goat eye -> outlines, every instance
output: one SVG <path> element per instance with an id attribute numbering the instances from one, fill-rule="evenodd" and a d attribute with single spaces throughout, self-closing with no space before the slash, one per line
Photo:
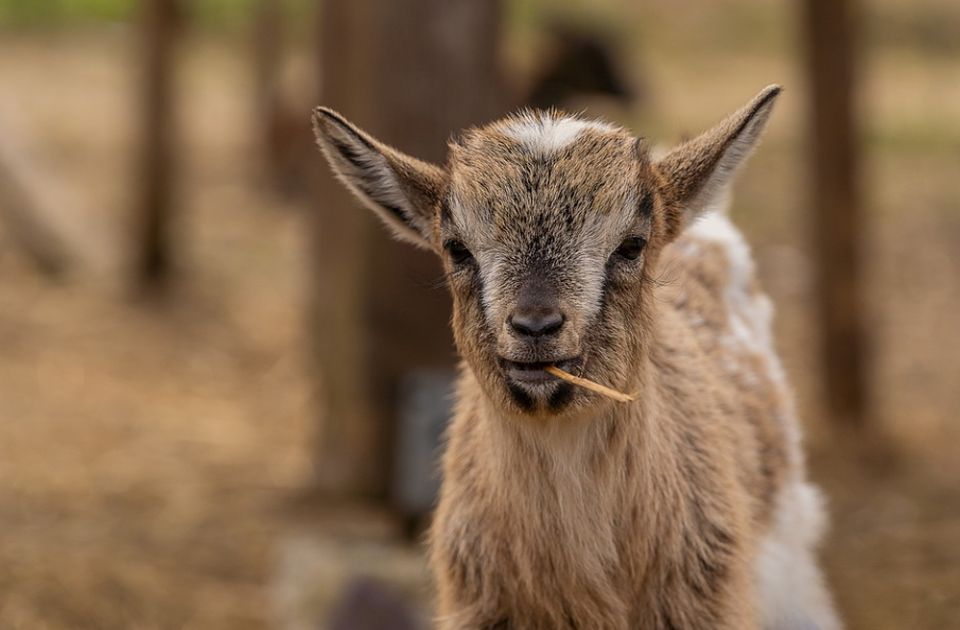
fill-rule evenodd
<path id="1" fill-rule="evenodd" d="M 642 237 L 636 236 L 627 238 L 620 244 L 615 253 L 619 257 L 629 260 L 636 260 L 640 255 L 647 241 Z"/>
<path id="2" fill-rule="evenodd" d="M 466 263 L 473 259 L 473 255 L 461 241 L 457 240 L 450 240 L 445 243 L 444 247 L 450 256 L 453 263 L 459 265 Z"/>

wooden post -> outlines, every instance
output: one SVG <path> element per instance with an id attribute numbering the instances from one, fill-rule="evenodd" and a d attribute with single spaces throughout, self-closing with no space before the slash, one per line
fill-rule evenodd
<path id="1" fill-rule="evenodd" d="M 312 181 L 316 200 L 312 273 L 315 281 L 311 324 L 320 383 L 321 418 L 318 425 L 316 466 L 320 489 L 326 493 L 352 497 L 368 495 L 378 489 L 378 480 L 383 474 L 383 453 L 372 403 L 369 349 L 375 341 L 366 325 L 365 305 L 369 239 L 376 226 L 333 177 L 317 151 L 312 151 Z M 347 0 L 324 0 L 319 11 L 319 34 L 320 102 L 343 111 L 359 124 L 369 125 L 372 118 L 376 33 L 373 27 L 373 3 Z"/>
<path id="2" fill-rule="evenodd" d="M 320 430 L 317 462 L 321 487 L 342 494 L 386 499 L 389 489 L 397 396 L 402 376 L 418 369 L 455 366 L 455 353 L 449 328 L 449 302 L 444 290 L 433 287 L 442 271 L 434 256 L 392 240 L 369 212 L 343 192 L 324 166 L 317 168 L 318 190 L 315 329 L 325 411 Z M 500 113 L 502 91 L 497 61 L 500 5 L 497 1 L 447 0 L 372 1 L 326 0 L 321 21 L 321 99 L 389 143 L 422 159 L 443 162 L 450 133 L 468 125 L 482 122 Z"/>
<path id="3" fill-rule="evenodd" d="M 850 0 L 804 0 L 806 63 L 810 92 L 810 173 L 813 179 L 811 216 L 816 251 L 819 329 L 827 410 L 835 424 L 854 429 L 861 429 L 867 421 L 867 385 L 864 362 L 863 297 L 860 268 L 860 239 L 865 230 L 859 185 L 859 141 L 855 118 L 856 56 L 856 34 Z"/>
<path id="4" fill-rule="evenodd" d="M 306 149 L 311 146 L 308 130 L 309 125 L 302 115 L 298 116 L 294 125 L 290 125 L 287 119 L 291 114 L 284 106 L 281 79 L 284 31 L 282 0 L 257 0 L 254 16 L 254 32 L 255 100 L 258 129 L 264 165 L 271 183 L 279 190 L 286 190 L 292 177 L 291 170 L 294 162 L 303 159 L 304 150 L 300 155 L 292 155 L 291 144 Z M 288 137 L 289 126 L 297 133 L 295 138 Z"/>
<path id="5" fill-rule="evenodd" d="M 138 287 L 143 289 L 158 288 L 166 282 L 170 269 L 170 218 L 172 201 L 173 143 L 174 124 L 172 110 L 174 70 L 174 50 L 180 22 L 180 7 L 177 0 L 143 0 L 141 7 L 141 27 L 143 66 L 141 103 L 142 119 L 141 162 L 136 187 L 140 196 L 137 218 L 135 245 L 135 280 Z"/>
<path id="6" fill-rule="evenodd" d="M 269 139 L 270 129 L 281 106 L 280 73 L 281 67 L 283 31 L 283 14 L 280 0 L 258 0 L 254 17 L 254 54 L 256 97 L 256 105 L 261 131 Z"/>

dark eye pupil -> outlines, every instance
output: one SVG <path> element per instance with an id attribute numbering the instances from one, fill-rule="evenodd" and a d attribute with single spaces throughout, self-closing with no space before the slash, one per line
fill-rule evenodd
<path id="1" fill-rule="evenodd" d="M 452 261 L 456 264 L 462 264 L 473 258 L 471 253 L 462 242 L 455 240 L 446 242 L 445 247 L 451 257 Z"/>
<path id="2" fill-rule="evenodd" d="M 634 260 L 638 258 L 642 251 L 646 242 L 644 238 L 640 237 L 630 237 L 623 241 L 616 251 L 617 255 L 629 260 Z"/>

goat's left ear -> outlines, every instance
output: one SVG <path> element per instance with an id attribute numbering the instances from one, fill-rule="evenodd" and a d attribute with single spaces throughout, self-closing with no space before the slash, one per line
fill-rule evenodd
<path id="1" fill-rule="evenodd" d="M 769 117 L 775 101 L 781 90 L 780 86 L 772 85 L 764 89 L 748 104 L 705 133 L 676 147 L 655 163 L 664 181 L 663 195 L 672 215 L 669 219 L 671 232 L 678 233 L 681 226 L 722 200 L 738 166 L 743 162 L 757 142 Z"/>
<path id="2" fill-rule="evenodd" d="M 354 194 L 377 214 L 398 238 L 425 248 L 434 249 L 434 219 L 446 185 L 446 174 L 442 168 L 423 162 L 389 147 L 358 128 L 336 112 L 328 108 L 318 106 L 313 113 L 314 130 L 319 145 L 335 174 Z"/>

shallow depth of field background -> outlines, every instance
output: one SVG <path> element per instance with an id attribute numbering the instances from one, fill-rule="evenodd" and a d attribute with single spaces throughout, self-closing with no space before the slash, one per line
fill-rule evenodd
<path id="1" fill-rule="evenodd" d="M 379 572 L 417 572 L 418 547 L 404 543 L 388 511 L 335 504 L 313 488 L 323 400 L 312 354 L 316 338 L 339 332 L 317 329 L 310 315 L 315 299 L 316 198 L 307 190 L 279 192 L 268 174 L 257 113 L 252 2 L 198 0 L 190 5 L 177 60 L 173 271 L 164 290 L 143 290 L 134 271 L 139 201 L 141 37 L 133 0 L 0 0 L 0 138 L 41 184 L 47 227 L 60 235 L 70 256 L 68 272 L 55 279 L 37 270 L 0 213 L 0 628 L 204 628 L 316 627 L 338 596 L 337 567 L 371 565 Z M 857 22 L 861 37 L 858 94 L 865 224 L 862 232 L 871 413 L 864 437 L 840 439 L 822 411 L 814 311 L 813 238 L 805 160 L 807 87 L 802 63 L 799 2 L 724 0 L 505 1 L 501 57 L 510 89 L 519 94 L 550 50 L 544 34 L 559 15 L 616 42 L 617 62 L 637 96 L 629 106 L 589 97 L 577 103 L 665 144 L 705 129 L 773 81 L 786 85 L 765 141 L 738 180 L 732 214 L 753 245 L 763 281 L 777 305 L 776 334 L 806 427 L 811 474 L 828 496 L 833 522 L 821 554 L 840 609 L 851 629 L 960 628 L 960 4 L 952 0 L 861 0 Z M 284 97 L 305 122 L 316 99 L 315 5 L 306 0 L 284 3 L 286 43 L 281 66 Z M 355 558 L 323 538 L 323 529 L 350 509 L 342 521 L 384 544 L 383 556 Z M 313 156 L 304 169 L 325 168 Z"/>

